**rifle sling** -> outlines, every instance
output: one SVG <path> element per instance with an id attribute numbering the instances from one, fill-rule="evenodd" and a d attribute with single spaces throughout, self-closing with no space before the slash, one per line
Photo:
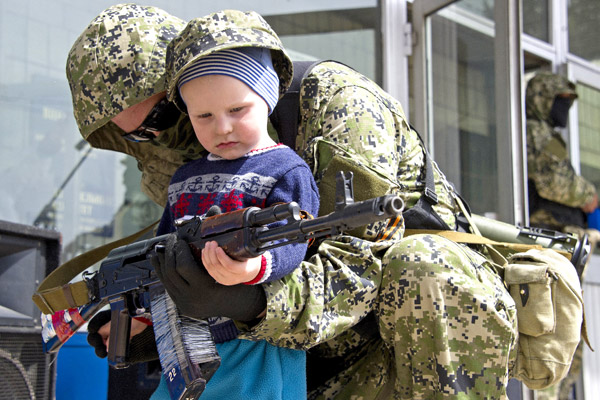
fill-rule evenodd
<path id="1" fill-rule="evenodd" d="M 123 246 L 133 242 L 140 237 L 149 232 L 158 224 L 159 219 L 152 224 L 133 234 L 106 244 L 79 255 L 61 265 L 49 274 L 38 287 L 32 298 L 33 301 L 44 314 L 52 314 L 58 311 L 73 308 L 87 304 L 91 301 L 90 294 L 85 281 L 78 281 L 74 283 L 69 283 L 72 279 L 89 267 L 103 259 L 115 248 Z"/>

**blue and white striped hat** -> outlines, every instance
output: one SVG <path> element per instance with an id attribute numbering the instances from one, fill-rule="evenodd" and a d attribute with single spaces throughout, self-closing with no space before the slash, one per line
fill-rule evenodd
<path id="1" fill-rule="evenodd" d="M 181 86 L 194 79 L 208 75 L 224 75 L 236 78 L 248 85 L 254 91 L 265 100 L 269 108 L 269 115 L 273 110 L 278 101 L 279 95 L 279 79 L 273 67 L 270 50 L 265 48 L 251 47 L 243 47 L 234 49 L 221 50 L 203 57 L 199 59 L 182 74 L 177 85 L 181 96 Z"/>

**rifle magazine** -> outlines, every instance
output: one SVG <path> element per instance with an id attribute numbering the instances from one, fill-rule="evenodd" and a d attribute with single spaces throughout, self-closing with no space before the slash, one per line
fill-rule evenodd
<path id="1" fill-rule="evenodd" d="M 203 392 L 206 385 L 220 364 L 220 359 L 207 322 L 193 319 L 180 315 L 175 305 L 166 292 L 153 298 L 151 307 L 155 334 L 158 352 L 164 376 L 172 399 L 195 399 Z"/>

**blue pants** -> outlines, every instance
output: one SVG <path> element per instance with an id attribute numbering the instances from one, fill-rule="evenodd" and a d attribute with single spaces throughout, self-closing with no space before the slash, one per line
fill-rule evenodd
<path id="1" fill-rule="evenodd" d="M 306 355 L 304 351 L 289 349 L 273 346 L 264 341 L 255 342 L 237 339 L 228 342 L 217 344 L 217 350 L 221 357 L 221 365 L 208 383 L 200 398 L 201 400 L 224 399 L 290 400 L 299 399 L 305 400 L 307 396 L 306 383 Z M 161 377 L 160 385 L 152 395 L 151 400 L 170 400 L 165 379 Z"/>

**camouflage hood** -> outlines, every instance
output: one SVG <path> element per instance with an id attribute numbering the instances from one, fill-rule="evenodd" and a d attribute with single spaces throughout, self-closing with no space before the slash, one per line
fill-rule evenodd
<path id="1" fill-rule="evenodd" d="M 254 12 L 245 12 L 233 10 L 226 10 L 192 20 L 178 36 L 168 45 L 166 65 L 167 73 L 167 93 L 169 100 L 174 101 L 181 110 L 185 110 L 185 106 L 180 98 L 177 88 L 177 83 L 182 73 L 198 59 L 209 54 L 222 50 L 243 47 L 258 47 L 271 49 L 272 60 L 274 68 L 280 79 L 280 97 L 288 90 L 293 74 L 293 65 L 278 36 L 261 16 Z"/>
<path id="2" fill-rule="evenodd" d="M 527 118 L 532 118 L 552 124 L 550 117 L 550 113 L 555 97 L 559 94 L 569 94 L 574 98 L 578 97 L 575 90 L 575 85 L 564 77 L 548 72 L 541 72 L 532 77 L 528 84 L 526 91 L 526 112 Z"/>
<path id="3" fill-rule="evenodd" d="M 82 136 L 86 139 L 121 111 L 148 98 L 154 94 L 165 90 L 164 65 L 167 44 L 185 25 L 185 21 L 173 16 L 158 8 L 127 4 L 111 6 L 95 18 L 74 43 L 68 55 L 66 71 L 71 91 L 75 118 Z"/>
<path id="4" fill-rule="evenodd" d="M 175 126 L 166 130 L 154 141 L 141 143 L 130 142 L 122 137 L 123 131 L 110 120 L 123 110 L 165 90 L 165 60 L 167 44 L 185 25 L 185 21 L 171 15 L 160 9 L 132 4 L 114 5 L 104 11 L 93 20 L 76 41 L 69 52 L 66 71 L 71 91 L 75 118 L 82 136 L 92 147 L 122 152 L 135 158 L 142 173 L 141 188 L 153 201 L 162 206 L 166 203 L 167 188 L 172 175 L 177 168 L 189 159 L 199 157 L 203 150 L 196 139 L 188 118 L 183 114 Z"/>

